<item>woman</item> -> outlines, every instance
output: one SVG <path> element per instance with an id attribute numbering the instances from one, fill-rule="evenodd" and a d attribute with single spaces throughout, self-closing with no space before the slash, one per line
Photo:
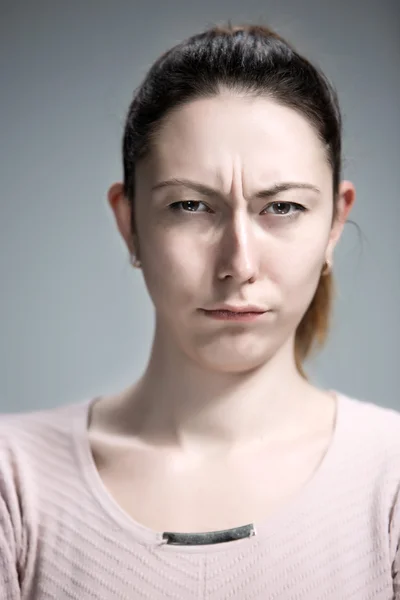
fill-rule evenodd
<path id="1" fill-rule="evenodd" d="M 124 181 L 110 187 L 108 198 L 134 266 L 141 268 L 157 317 L 151 356 L 143 376 L 123 392 L 50 410 L 2 417 L 0 473 L 0 598 L 97 599 L 167 598 L 250 599 L 400 599 L 400 414 L 310 383 L 302 367 L 315 342 L 323 342 L 328 326 L 332 295 L 333 253 L 355 199 L 354 185 L 341 179 L 341 121 L 337 98 L 325 76 L 274 32 L 259 26 L 217 27 L 190 38 L 162 55 L 150 70 L 129 108 L 123 143 Z"/>

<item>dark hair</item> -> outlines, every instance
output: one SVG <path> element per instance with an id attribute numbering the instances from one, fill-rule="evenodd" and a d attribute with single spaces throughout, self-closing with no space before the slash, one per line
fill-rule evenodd
<path id="1" fill-rule="evenodd" d="M 195 35 L 178 44 L 159 57 L 153 65 L 135 95 L 128 111 L 123 140 L 124 193 L 132 205 L 132 228 L 134 226 L 135 168 L 137 162 L 149 152 L 163 121 L 171 111 L 196 98 L 217 96 L 224 87 L 234 92 L 255 96 L 268 97 L 303 114 L 314 128 L 321 141 L 331 168 L 334 203 L 333 220 L 336 216 L 338 188 L 341 177 L 341 146 L 342 126 L 340 110 L 336 92 L 322 71 L 297 52 L 285 39 L 267 27 L 256 25 L 245 25 L 217 26 Z M 326 340 L 333 297 L 333 285 L 332 274 L 321 276 L 316 292 L 296 332 L 295 355 L 298 371 L 306 378 L 302 365 L 316 341 L 320 346 Z"/>

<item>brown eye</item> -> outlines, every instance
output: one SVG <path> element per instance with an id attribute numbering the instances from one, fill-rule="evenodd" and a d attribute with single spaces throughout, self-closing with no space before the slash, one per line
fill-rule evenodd
<path id="1" fill-rule="evenodd" d="M 287 214 L 290 210 L 290 205 L 289 203 L 285 203 L 279 202 L 280 203 L 276 203 L 273 205 L 278 213 L 279 214 Z"/>
<path id="2" fill-rule="evenodd" d="M 307 210 L 304 206 L 297 203 L 289 202 L 273 202 L 264 209 L 263 213 L 267 213 L 272 214 L 276 216 L 289 217 L 294 217 L 297 213 L 306 211 Z M 291 212 L 289 211 L 293 206 L 295 210 Z M 273 208 L 272 212 L 267 210 Z"/>
<path id="3" fill-rule="evenodd" d="M 170 205 L 171 210 L 177 211 L 190 212 L 211 212 L 209 208 L 202 202 L 198 201 L 193 201 L 184 201 L 176 202 Z M 205 210 L 199 210 L 200 205 L 203 205 L 205 208 Z"/>

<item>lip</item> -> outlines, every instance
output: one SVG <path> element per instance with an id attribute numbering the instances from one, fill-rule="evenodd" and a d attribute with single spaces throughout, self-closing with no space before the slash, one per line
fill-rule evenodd
<path id="1" fill-rule="evenodd" d="M 241 306 L 225 305 L 227 304 L 210 309 L 202 309 L 202 312 L 208 317 L 215 320 L 225 321 L 248 322 L 257 320 L 263 317 L 263 315 L 269 311 L 258 306 L 251 305 Z"/>
<path id="2" fill-rule="evenodd" d="M 267 312 L 267 309 L 254 305 L 238 306 L 224 304 L 222 305 L 218 305 L 210 309 L 202 309 L 206 312 L 224 311 L 227 312 L 239 314 L 244 313 L 256 313 L 261 314 Z"/>

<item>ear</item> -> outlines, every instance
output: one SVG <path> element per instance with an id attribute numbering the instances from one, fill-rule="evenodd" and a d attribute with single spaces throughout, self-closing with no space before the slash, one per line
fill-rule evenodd
<path id="1" fill-rule="evenodd" d="M 338 192 L 337 203 L 336 217 L 332 226 L 326 253 L 326 260 L 332 263 L 334 250 L 341 236 L 345 224 L 348 218 L 350 212 L 354 204 L 356 196 L 354 185 L 349 181 L 341 181 Z"/>
<path id="2" fill-rule="evenodd" d="M 119 182 L 116 182 L 109 188 L 107 197 L 110 206 L 113 211 L 115 219 L 118 229 L 128 248 L 130 254 L 135 253 L 134 239 L 131 222 L 131 213 L 132 209 L 129 200 L 125 197 L 123 183 Z"/>

